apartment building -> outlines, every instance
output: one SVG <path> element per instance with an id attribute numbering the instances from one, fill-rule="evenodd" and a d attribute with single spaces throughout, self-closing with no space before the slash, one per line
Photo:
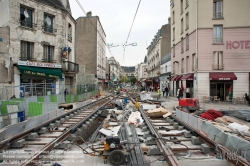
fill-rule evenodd
<path id="1" fill-rule="evenodd" d="M 169 53 L 165 55 L 161 58 L 160 75 L 160 88 L 163 89 L 166 87 L 168 87 L 170 91 L 170 93 L 168 94 L 172 95 L 172 91 L 174 90 L 170 89 L 171 85 L 170 79 L 171 73 L 171 54 L 169 51 Z"/>
<path id="2" fill-rule="evenodd" d="M 116 84 L 119 82 L 121 74 L 121 70 L 122 70 L 120 65 L 118 61 L 117 62 L 113 56 L 108 59 L 108 60 L 110 71 L 109 69 L 110 74 L 109 72 L 110 80 L 112 81 Z"/>
<path id="3" fill-rule="evenodd" d="M 135 77 L 135 73 L 136 69 L 135 71 L 135 66 L 121 66 L 122 69 L 124 73 L 124 76 L 125 74 L 127 78 L 130 79 L 134 77 Z"/>
<path id="4" fill-rule="evenodd" d="M 92 12 L 88 12 L 86 17 L 80 17 L 75 21 L 77 21 L 76 28 L 76 59 L 80 66 L 85 66 L 85 74 L 82 70 L 78 73 L 82 75 L 87 74 L 92 74 L 94 75 L 96 80 L 94 83 L 103 84 L 106 78 L 106 35 L 102 26 L 100 20 L 98 16 L 92 16 Z M 85 82 L 80 82 L 80 79 L 77 83 L 82 84 Z"/>
<path id="5" fill-rule="evenodd" d="M 147 86 L 153 86 L 154 90 L 158 90 L 157 89 L 160 85 L 160 78 L 159 80 L 160 72 L 161 58 L 169 52 L 170 52 L 171 48 L 171 36 L 170 31 L 171 33 L 171 28 L 170 24 L 166 24 L 165 26 L 164 24 L 154 37 L 153 41 L 151 43 L 147 48 L 147 53 L 148 65 L 147 69 L 148 73 Z"/>
<path id="6" fill-rule="evenodd" d="M 250 5 L 250 0 L 244 0 L 239 1 L 231 0 L 195 1 L 187 0 L 171 0 L 171 15 L 172 25 L 171 32 L 172 34 L 171 39 L 172 69 L 175 76 L 171 80 L 174 82 L 173 87 L 175 89 L 181 86 L 191 88 L 191 95 L 200 99 L 204 96 L 218 96 L 223 101 L 234 99 L 239 96 L 240 97 L 249 92 L 249 77 L 250 67 L 249 63 L 250 49 L 250 22 L 248 17 L 250 13 L 249 7 Z"/>
<path id="7" fill-rule="evenodd" d="M 47 0 L 42 1 L 38 0 L 0 0 L 0 27 L 6 31 L 1 31 L 0 36 L 9 36 L 0 44 L 5 48 L 3 53 L 1 52 L 0 60 L 2 65 L 1 75 L 5 75 L 9 79 L 0 80 L 0 84 L 7 88 L 15 87 L 14 91 L 15 97 L 24 97 L 25 94 L 30 95 L 46 95 L 63 93 L 64 87 L 68 85 L 69 92 L 75 93 L 75 80 L 78 69 L 78 64 L 75 63 L 75 51 L 74 47 L 75 43 L 75 21 L 71 14 L 68 0 L 57 0 L 53 1 Z M 6 69 L 8 70 L 8 74 L 5 73 Z"/>

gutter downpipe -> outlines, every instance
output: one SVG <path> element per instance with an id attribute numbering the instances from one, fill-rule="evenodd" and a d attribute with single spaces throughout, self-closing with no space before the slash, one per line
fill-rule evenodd
<path id="1" fill-rule="evenodd" d="M 198 73 L 198 0 L 196 0 L 196 58 L 195 56 L 196 60 L 196 65 L 195 72 L 196 78 L 195 76 L 196 91 L 196 97 L 198 100 L 198 83 L 197 79 Z"/>

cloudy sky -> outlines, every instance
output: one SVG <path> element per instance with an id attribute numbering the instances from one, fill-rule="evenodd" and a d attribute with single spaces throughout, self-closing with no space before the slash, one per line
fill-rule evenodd
<path id="1" fill-rule="evenodd" d="M 79 0 L 82 6 L 86 12 L 91 11 L 93 16 L 99 16 L 102 25 L 106 34 L 106 44 L 113 44 L 113 46 L 119 45 L 118 47 L 114 47 L 110 48 L 111 52 L 106 48 L 106 56 L 111 58 L 111 53 L 115 58 L 115 59 L 119 61 L 121 65 L 132 66 L 137 64 L 143 61 L 145 56 L 147 52 L 146 49 L 147 47 L 154 37 L 154 36 L 161 27 L 163 25 L 168 23 L 168 18 L 170 15 L 170 0 L 141 0 L 138 12 L 128 40 L 128 44 L 137 43 L 137 46 L 127 46 L 124 54 L 124 50 L 122 46 L 126 41 L 137 7 L 139 3 L 139 0 Z M 70 2 L 73 17 L 76 19 L 79 17 L 86 15 L 82 11 L 78 5 L 75 0 L 69 0 Z M 123 60 L 123 53 L 125 58 Z"/>

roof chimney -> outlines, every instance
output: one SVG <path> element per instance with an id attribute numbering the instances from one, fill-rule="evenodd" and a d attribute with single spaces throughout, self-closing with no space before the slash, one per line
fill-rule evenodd
<path id="1" fill-rule="evenodd" d="M 171 24 L 171 17 L 168 18 L 168 23 Z"/>
<path id="2" fill-rule="evenodd" d="M 92 16 L 92 12 L 90 10 L 87 14 L 87 17 L 91 17 Z"/>

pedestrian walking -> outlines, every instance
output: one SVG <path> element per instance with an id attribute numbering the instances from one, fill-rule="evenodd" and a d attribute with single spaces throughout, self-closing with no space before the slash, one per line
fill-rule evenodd
<path id="1" fill-rule="evenodd" d="M 163 98 L 165 93 L 165 88 L 163 87 L 162 91 L 163 95 Z"/>
<path id="2" fill-rule="evenodd" d="M 186 89 L 186 98 L 190 98 L 190 88 L 188 86 Z"/>
<path id="3" fill-rule="evenodd" d="M 158 88 L 158 92 L 157 90 L 158 96 L 157 100 L 159 100 L 161 95 L 161 91 L 159 87 Z"/>
<path id="4" fill-rule="evenodd" d="M 165 87 L 166 99 L 168 96 L 169 92 L 169 88 L 167 86 Z"/>
<path id="5" fill-rule="evenodd" d="M 249 94 L 248 96 L 246 92 L 244 96 L 244 97 L 247 102 L 248 100 L 249 107 L 250 105 L 250 101 Z"/>

